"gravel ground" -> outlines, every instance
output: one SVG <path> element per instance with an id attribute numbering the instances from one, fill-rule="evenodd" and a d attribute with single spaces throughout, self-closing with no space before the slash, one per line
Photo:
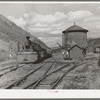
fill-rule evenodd
<path id="1" fill-rule="evenodd" d="M 16 70 L 5 75 L 1 77 L 0 78 L 0 88 L 3 88 L 8 85 L 14 82 L 27 74 L 32 70 L 36 69 L 35 68 L 40 66 L 42 64 L 33 64 L 35 65 L 31 64 L 27 64 L 29 65 L 25 65 L 24 67 L 19 68 Z"/>
<path id="2" fill-rule="evenodd" d="M 59 84 L 57 88 L 60 89 L 100 89 L 100 68 L 97 64 L 98 59 L 94 59 L 92 58 L 91 60 L 91 57 L 94 57 L 94 55 L 91 56 L 90 56 L 85 57 L 89 59 L 89 62 L 83 65 L 79 66 L 74 70 L 70 72 L 70 73 L 65 76 L 67 77 L 64 77 L 63 81 Z M 97 53 L 95 56 L 98 58 L 99 56 Z"/>
<path id="3" fill-rule="evenodd" d="M 100 54 L 88 54 L 88 56 L 86 56 L 83 60 L 83 61 L 87 61 L 88 60 L 89 62 L 83 65 L 79 66 L 72 71 L 64 77 L 62 82 L 59 84 L 57 88 L 60 89 L 100 89 L 100 69 L 98 65 L 97 64 L 98 59 L 99 55 Z M 43 64 L 44 63 L 41 63 L 37 64 L 27 64 L 23 67 L 16 69 L 16 70 L 6 74 L 1 77 L 0 78 L 0 88 L 2 89 L 19 79 L 26 75 L 27 74 L 31 71 Z M 55 66 L 53 66 L 52 70 L 53 70 L 60 66 L 69 62 L 76 62 L 74 61 L 69 61 L 63 60 L 62 56 L 61 54 L 57 54 L 53 56 L 57 57 L 57 62 L 56 60 Z M 58 77 L 57 74 L 54 75 L 57 76 L 57 77 L 53 78 L 53 76 L 50 77 L 47 83 L 48 85 L 52 80 L 52 83 L 55 79 L 59 78 Z M 5 68 L 9 66 L 5 65 L 7 66 L 4 65 L 8 62 L 1 64 L 0 65 L 1 66 L 0 69 L 1 69 L 5 67 Z M 61 74 L 64 73 L 64 70 L 62 70 Z"/>

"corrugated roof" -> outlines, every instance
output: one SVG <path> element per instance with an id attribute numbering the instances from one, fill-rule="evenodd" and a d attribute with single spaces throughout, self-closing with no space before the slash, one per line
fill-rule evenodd
<path id="1" fill-rule="evenodd" d="M 88 32 L 88 30 L 76 25 L 74 25 L 72 26 L 67 29 L 63 31 L 63 33 L 68 32 Z"/>

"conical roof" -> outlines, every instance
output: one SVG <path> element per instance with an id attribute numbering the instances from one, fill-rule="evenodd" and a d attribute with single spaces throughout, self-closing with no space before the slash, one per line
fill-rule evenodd
<path id="1" fill-rule="evenodd" d="M 68 32 L 88 32 L 88 30 L 76 25 L 74 25 L 72 26 L 67 29 L 63 31 L 63 33 Z"/>

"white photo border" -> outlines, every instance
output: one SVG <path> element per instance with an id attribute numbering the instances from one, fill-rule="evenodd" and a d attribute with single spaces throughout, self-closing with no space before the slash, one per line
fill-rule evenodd
<path id="1" fill-rule="evenodd" d="M 11 100 L 15 99 L 13 100 L 19 99 L 17 100 L 28 99 L 26 100 L 31 99 L 45 99 L 47 100 L 47 98 L 49 99 L 51 98 L 56 99 L 63 98 L 60 100 L 64 99 L 71 100 L 77 99 L 82 100 L 82 99 L 84 100 L 88 100 L 90 98 L 94 100 L 98 99 L 96 100 L 98 100 L 99 97 L 100 99 L 100 90 L 31 90 L 33 89 L 29 90 L 30 89 L 26 90 L 22 90 L 20 89 L 16 90 L 12 90 L 8 89 L 9 90 L 3 89 L 1 89 L 0 92 L 0 98 L 1 100 L 4 99 L 8 100 L 9 98 L 10 100 L 13 99 Z M 25 0 L 21 1 L 3 1 L 1 0 L 0 3 L 100 3 L 100 1 L 99 0 L 95 1 L 58 1 L 60 0 L 56 1 L 25 1 L 27 0 L 23 1 Z M 96 99 L 93 99 L 94 98 Z"/>

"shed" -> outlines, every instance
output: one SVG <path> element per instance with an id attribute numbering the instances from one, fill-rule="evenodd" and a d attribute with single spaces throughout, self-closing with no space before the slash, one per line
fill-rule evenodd
<path id="1" fill-rule="evenodd" d="M 69 54 L 69 58 L 73 60 L 77 60 L 83 58 L 84 57 L 83 52 L 84 49 L 83 49 L 77 45 L 75 45 L 68 50 Z"/>
<path id="2" fill-rule="evenodd" d="M 79 47 L 86 48 L 88 44 L 87 43 L 87 34 L 88 30 L 83 28 L 79 26 L 74 24 L 74 25 L 68 28 L 62 32 L 62 46 L 65 48 L 69 48 L 75 46 L 73 45 L 78 45 Z"/>
<path id="3" fill-rule="evenodd" d="M 94 47 L 94 53 L 100 53 L 100 45 L 98 45 Z"/>

